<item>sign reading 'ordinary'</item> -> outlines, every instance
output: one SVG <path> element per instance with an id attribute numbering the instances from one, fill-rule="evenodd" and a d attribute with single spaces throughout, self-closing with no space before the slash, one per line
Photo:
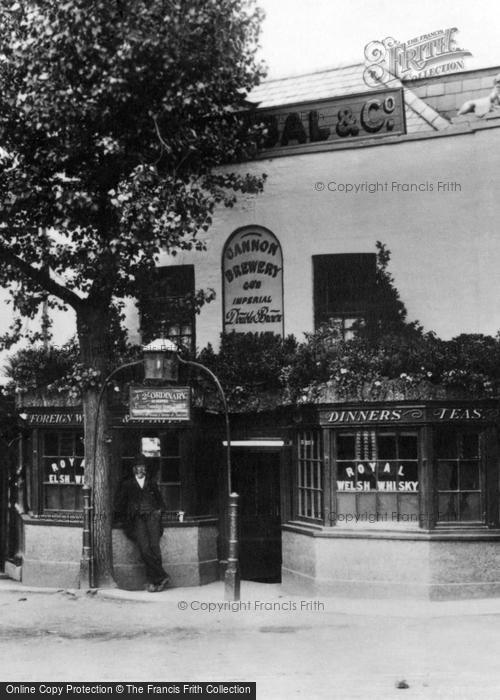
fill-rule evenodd
<path id="1" fill-rule="evenodd" d="M 283 335 L 283 261 L 281 247 L 275 236 L 269 231 L 260 227 L 246 227 L 235 232 L 226 243 L 223 254 L 224 308 L 224 332 L 272 332 Z"/>
<path id="2" fill-rule="evenodd" d="M 190 421 L 190 387 L 138 387 L 130 386 L 130 420 L 153 420 L 160 419 L 178 421 Z"/>

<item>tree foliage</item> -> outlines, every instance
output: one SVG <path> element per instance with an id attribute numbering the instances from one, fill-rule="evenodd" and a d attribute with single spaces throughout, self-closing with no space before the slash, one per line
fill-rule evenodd
<path id="1" fill-rule="evenodd" d="M 376 269 L 374 291 L 364 324 L 358 328 L 358 335 L 374 342 L 379 338 L 388 334 L 395 334 L 407 336 L 419 335 L 423 332 L 423 328 L 418 321 L 409 322 L 407 309 L 396 286 L 394 278 L 389 269 L 389 265 L 391 258 L 391 252 L 383 242 L 376 240 Z"/>
<path id="2" fill-rule="evenodd" d="M 12 286 L 16 311 L 32 317 L 43 299 L 53 304 L 67 303 L 79 311 L 86 302 L 108 306 L 112 298 L 133 294 L 136 277 L 152 269 L 161 251 L 204 246 L 199 234 L 209 228 L 216 205 L 233 206 L 236 191 L 259 191 L 264 179 L 214 168 L 243 158 L 253 148 L 257 132 L 245 130 L 239 114 L 245 94 L 258 82 L 263 71 L 255 59 L 260 13 L 246 0 L 5 0 L 0 9 L 0 283 Z"/>
<path id="3" fill-rule="evenodd" d="M 204 247 L 203 234 L 209 229 L 216 206 L 233 206 L 237 192 L 259 192 L 265 178 L 233 172 L 230 165 L 252 153 L 259 138 L 258 128 L 246 126 L 242 115 L 245 95 L 257 84 L 263 72 L 256 59 L 260 14 L 251 0 L 4 0 L 0 6 L 0 269 L 0 285 L 10 288 L 15 312 L 32 319 L 40 307 L 71 306 L 76 314 L 83 394 L 86 481 L 92 487 L 97 581 L 106 584 L 112 581 L 109 457 L 105 447 L 107 406 L 105 398 L 101 405 L 97 385 L 109 368 L 122 315 L 120 300 L 135 293 L 138 281 L 152 273 L 161 253 Z M 2 342 L 5 347 L 17 341 L 23 332 L 18 319 Z"/>

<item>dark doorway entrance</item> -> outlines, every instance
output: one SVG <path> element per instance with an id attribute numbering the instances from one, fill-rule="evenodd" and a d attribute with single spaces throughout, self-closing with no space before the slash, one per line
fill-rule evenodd
<path id="1" fill-rule="evenodd" d="M 236 449 L 233 453 L 233 488 L 240 496 L 240 547 L 239 554 L 241 579 L 272 583 L 281 582 L 281 526 L 280 503 L 280 451 L 256 451 L 245 449 Z"/>

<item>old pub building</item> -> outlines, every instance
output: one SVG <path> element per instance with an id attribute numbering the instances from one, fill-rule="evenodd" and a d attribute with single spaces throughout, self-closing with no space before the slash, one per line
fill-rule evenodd
<path id="1" fill-rule="evenodd" d="M 256 117 L 268 126 L 266 147 L 255 159 L 234 167 L 241 171 L 268 175 L 263 194 L 242 196 L 234 208 L 220 211 L 206 237 L 207 249 L 163 256 L 158 272 L 158 301 L 162 304 L 164 336 L 188 347 L 218 346 L 221 333 L 271 333 L 300 339 L 326 322 L 335 323 L 343 339 L 352 338 L 370 307 L 376 270 L 375 243 L 380 240 L 392 251 L 391 272 L 410 315 L 445 339 L 465 333 L 495 335 L 500 327 L 497 292 L 500 281 L 500 254 L 495 178 L 500 170 L 500 112 L 495 108 L 458 115 L 465 102 L 486 99 L 500 67 L 439 75 L 369 88 L 363 80 L 363 66 L 356 65 L 262 83 L 250 96 Z M 243 579 L 283 583 L 287 591 L 348 596 L 447 598 L 500 595 L 499 456 L 498 452 L 499 400 L 438 391 L 419 394 L 398 390 L 340 398 L 331 387 L 316 399 L 236 410 L 231 413 L 232 486 L 240 495 L 240 565 Z M 175 585 L 195 586 L 219 579 L 225 567 L 225 437 L 223 416 L 184 367 L 177 383 L 187 391 L 181 414 L 173 396 L 169 413 L 141 418 L 130 401 L 129 384 L 145 387 L 141 370 L 122 379 L 113 399 L 108 441 L 115 488 L 130 471 L 133 455 L 141 450 L 148 458 L 167 504 L 162 542 L 165 563 Z M 15 496 L 16 542 L 5 562 L 5 571 L 31 585 L 78 586 L 82 533 L 83 428 L 81 406 L 58 397 L 24 395 L 18 405 L 21 434 L 18 457 L 23 471 Z M 140 588 L 145 581 L 138 555 L 117 521 L 113 531 L 115 579 L 124 588 Z M 174 299 L 195 289 L 215 289 L 215 300 L 195 312 L 172 313 Z M 130 303 L 126 311 L 130 339 L 141 343 L 141 304 Z"/>

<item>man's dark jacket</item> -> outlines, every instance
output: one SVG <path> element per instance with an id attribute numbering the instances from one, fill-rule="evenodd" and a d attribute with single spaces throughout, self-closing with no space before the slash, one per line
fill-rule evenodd
<path id="1" fill-rule="evenodd" d="M 128 479 L 121 484 L 117 496 L 115 509 L 118 516 L 123 522 L 125 535 L 133 539 L 135 518 L 140 514 L 140 506 L 143 493 L 148 490 L 151 496 L 155 509 L 160 510 L 166 510 L 166 506 L 161 495 L 157 484 L 146 475 L 143 490 L 139 485 L 134 475 L 134 477 Z"/>

